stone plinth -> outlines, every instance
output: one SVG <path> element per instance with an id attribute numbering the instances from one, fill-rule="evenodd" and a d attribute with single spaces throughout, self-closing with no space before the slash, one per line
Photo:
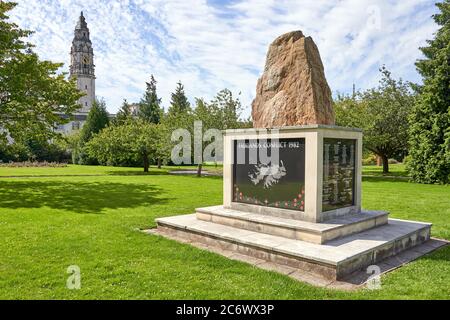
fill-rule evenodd
<path id="1" fill-rule="evenodd" d="M 233 252 L 303 270 L 329 280 L 339 280 L 360 269 L 380 262 L 403 251 L 423 243 L 429 240 L 431 224 L 421 223 L 390 219 L 388 224 L 348 236 L 330 241 L 324 244 L 319 244 L 271 235 L 198 219 L 195 214 L 157 219 L 158 233 L 162 235 L 174 236 L 187 241 L 199 242 L 211 247 L 220 248 L 224 254 L 232 256 Z"/>
<path id="2" fill-rule="evenodd" d="M 267 130 L 250 129 L 228 130 L 224 133 L 223 200 L 224 207 L 256 213 L 312 222 L 321 222 L 350 214 L 358 214 L 361 210 L 361 180 L 362 134 L 361 130 L 357 129 L 323 125 L 306 125 Z M 300 142 L 303 150 L 299 152 L 288 150 L 284 153 L 286 159 L 284 159 L 280 148 L 280 159 L 286 172 L 286 176 L 281 177 L 278 182 L 268 189 L 268 193 L 282 185 L 292 172 L 303 171 L 295 177 L 299 180 L 290 182 L 298 184 L 299 192 L 304 192 L 297 200 L 298 206 L 294 207 L 294 200 L 295 192 L 291 192 L 291 198 L 280 197 L 278 207 L 271 205 L 265 205 L 265 199 L 246 200 L 244 192 L 244 201 L 240 201 L 240 190 L 236 198 L 236 188 L 240 187 L 235 180 L 237 155 L 235 155 L 236 145 L 239 141 L 259 142 L 276 140 L 280 143 Z M 334 180 L 348 172 L 348 183 L 347 190 L 340 192 L 330 189 L 343 187 L 337 181 L 331 181 L 328 173 L 335 170 L 329 166 L 340 166 L 342 162 L 347 168 L 341 172 L 334 172 Z M 334 201 L 345 196 L 352 197 L 347 202 L 340 205 L 337 200 L 335 205 L 328 205 L 326 200 Z M 305 157 L 297 167 L 295 161 L 286 162 L 290 156 L 295 157 Z M 329 141 L 347 143 L 347 145 L 331 145 Z M 253 196 L 258 190 L 253 188 L 248 196 Z M 329 191 L 336 193 L 332 200 Z M 250 151 L 247 151 L 246 157 L 248 161 Z M 246 167 L 252 170 L 251 165 Z M 328 188 L 323 188 L 325 183 Z M 287 201 L 289 206 L 284 206 Z M 260 183 L 259 188 L 263 189 Z"/>
<path id="3" fill-rule="evenodd" d="M 384 211 L 363 211 L 359 214 L 355 214 L 328 220 L 324 223 L 315 223 L 294 219 L 281 218 L 276 216 L 259 214 L 238 210 L 228 209 L 221 206 L 212 206 L 214 207 L 196 208 L 196 217 L 200 220 L 226 225 L 242 229 L 298 240 L 319 244 L 325 243 L 331 240 L 353 234 L 384 225 L 388 223 L 388 213 Z"/>
<path id="4" fill-rule="evenodd" d="M 245 129 L 239 130 L 227 130 L 224 134 L 223 205 L 196 209 L 197 213 L 157 219 L 158 234 L 185 242 L 199 244 L 227 256 L 244 255 L 254 259 L 264 260 L 277 266 L 276 270 L 300 270 L 320 279 L 315 283 L 326 283 L 342 279 L 359 270 L 427 242 L 430 238 L 431 224 L 427 223 L 388 219 L 388 213 L 383 211 L 366 211 L 361 209 L 361 182 L 362 132 L 357 129 L 323 125 L 308 125 L 268 130 Z"/>

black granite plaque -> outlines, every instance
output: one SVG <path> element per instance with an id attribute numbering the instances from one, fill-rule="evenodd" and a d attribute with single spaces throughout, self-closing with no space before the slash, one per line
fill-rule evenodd
<path id="1" fill-rule="evenodd" d="M 354 205 L 355 179 L 355 168 L 356 140 L 348 139 L 339 139 L 325 138 L 323 146 L 323 181 L 322 204 L 322 211 L 324 212 Z"/>
<path id="2" fill-rule="evenodd" d="M 301 138 L 294 139 L 264 140 L 234 140 L 233 190 L 233 201 L 248 204 L 280 208 L 300 211 L 304 211 L 305 202 L 305 139 Z M 280 161 L 268 162 L 264 155 L 272 156 L 271 152 L 278 152 Z"/>

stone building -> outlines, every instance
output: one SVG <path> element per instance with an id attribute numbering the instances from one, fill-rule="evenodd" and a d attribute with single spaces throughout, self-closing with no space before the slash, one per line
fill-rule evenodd
<path id="1" fill-rule="evenodd" d="M 90 38 L 90 32 L 85 19 L 82 11 L 74 31 L 74 36 L 70 53 L 71 57 L 70 74 L 70 78 L 76 78 L 78 89 L 85 93 L 85 95 L 79 99 L 80 109 L 73 114 L 73 120 L 66 124 L 58 126 L 57 131 L 65 134 L 69 134 L 82 128 L 95 100 L 95 71 L 93 47 Z"/>

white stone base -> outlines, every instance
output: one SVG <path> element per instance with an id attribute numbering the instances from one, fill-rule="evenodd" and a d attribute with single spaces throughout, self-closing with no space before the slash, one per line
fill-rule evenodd
<path id="1" fill-rule="evenodd" d="M 313 273 L 332 281 L 342 279 L 354 272 L 380 262 L 405 250 L 421 244 L 429 240 L 431 224 L 393 219 L 389 219 L 387 224 L 351 235 L 329 241 L 324 244 L 319 244 L 243 229 L 221 224 L 197 219 L 196 214 L 192 214 L 156 219 L 159 233 L 201 243 L 228 251 L 241 254 Z"/>
<path id="2" fill-rule="evenodd" d="M 293 219 L 282 218 L 268 214 L 258 214 L 250 212 L 225 208 L 221 205 L 196 209 L 196 213 L 197 219 L 234 227 L 242 229 L 264 233 L 318 244 L 322 244 L 331 240 L 363 231 L 386 224 L 388 221 L 388 212 L 382 211 L 363 211 L 359 213 L 329 220 L 323 223 L 316 223 Z"/>

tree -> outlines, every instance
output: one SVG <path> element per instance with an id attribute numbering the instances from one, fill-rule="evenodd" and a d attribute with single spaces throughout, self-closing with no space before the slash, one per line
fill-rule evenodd
<path id="1" fill-rule="evenodd" d="M 156 125 L 155 130 L 155 138 L 154 142 L 155 146 L 155 154 L 154 154 L 157 164 L 158 169 L 160 169 L 163 162 L 167 162 L 167 160 L 170 160 L 171 154 L 171 147 L 172 149 L 171 143 L 166 142 L 170 132 L 166 126 L 162 123 Z"/>
<path id="2" fill-rule="evenodd" d="M 190 104 L 185 94 L 184 87 L 181 82 L 182 81 L 179 81 L 176 88 L 174 93 L 171 94 L 171 99 L 170 106 L 168 110 L 169 115 L 170 114 L 184 114 L 190 111 Z"/>
<path id="3" fill-rule="evenodd" d="M 220 115 L 221 126 L 219 127 L 222 129 L 232 129 L 239 128 L 241 125 L 239 118 L 242 111 L 242 106 L 239 98 L 234 99 L 232 92 L 228 89 L 225 88 L 217 93 L 217 94 L 210 104 L 210 108 L 212 109 L 214 114 Z"/>
<path id="4" fill-rule="evenodd" d="M 104 100 L 95 100 L 91 109 L 87 117 L 86 121 L 81 130 L 81 134 L 80 139 L 85 142 L 91 139 L 92 135 L 101 131 L 101 130 L 109 125 L 109 117 L 108 113 L 106 109 L 106 104 Z"/>
<path id="5" fill-rule="evenodd" d="M 408 117 L 414 103 L 414 96 L 411 92 L 409 84 L 402 81 L 393 79 L 390 72 L 383 66 L 380 70 L 382 77 L 380 84 L 377 88 L 370 89 L 352 96 L 339 96 L 335 103 L 336 119 L 336 123 L 343 126 L 363 128 L 364 134 L 364 148 L 376 154 L 382 159 L 383 167 L 383 173 L 389 173 L 389 158 L 403 156 L 407 153 L 408 147 Z"/>
<path id="6" fill-rule="evenodd" d="M 138 117 L 143 120 L 152 123 L 159 123 L 161 118 L 162 110 L 160 106 L 162 100 L 157 96 L 156 85 L 156 81 L 153 75 L 151 75 L 150 82 L 146 82 L 146 91 L 144 95 L 139 104 L 138 113 Z"/>
<path id="7" fill-rule="evenodd" d="M 122 105 L 113 120 L 113 124 L 116 125 L 122 125 L 129 121 L 132 117 L 130 105 L 127 101 L 128 100 L 124 99 Z"/>
<path id="8" fill-rule="evenodd" d="M 86 144 L 86 150 L 89 156 L 98 159 L 100 164 L 107 165 L 118 165 L 132 161 L 137 160 L 143 164 L 144 172 L 149 172 L 150 160 L 158 154 L 159 137 L 158 132 L 160 125 L 147 122 L 143 120 L 136 120 L 120 126 L 111 126 L 106 128 L 99 133 L 94 135 L 92 139 Z"/>
<path id="9" fill-rule="evenodd" d="M 435 34 L 435 39 L 427 41 L 428 46 L 421 48 L 425 58 L 416 62 L 417 71 L 423 76 L 423 85 L 415 87 L 419 94 L 410 119 L 410 159 L 408 163 L 408 169 L 414 181 L 422 183 L 450 183 L 450 0 L 435 4 L 441 12 L 433 16 L 434 20 L 440 27 Z"/>
<path id="10" fill-rule="evenodd" d="M 80 107 L 76 102 L 83 94 L 78 90 L 74 79 L 69 81 L 65 79 L 66 74 L 57 72 L 62 65 L 61 63 L 53 63 L 49 61 L 41 61 L 37 55 L 32 51 L 33 46 L 24 40 L 30 35 L 30 31 L 20 29 L 16 24 L 10 22 L 7 13 L 15 7 L 16 3 L 0 1 L 0 126 L 3 130 L 0 134 L 0 138 L 5 142 L 7 136 L 18 142 L 26 137 L 32 136 L 36 139 L 43 141 L 59 135 L 54 130 L 58 124 L 67 123 L 72 113 Z"/>
<path id="11" fill-rule="evenodd" d="M 109 125 L 109 119 L 108 114 L 104 100 L 95 100 L 91 109 L 87 117 L 86 121 L 81 130 L 80 135 L 78 146 L 74 157 L 74 163 L 83 164 L 96 164 L 96 158 L 89 158 L 87 154 L 84 149 L 85 144 L 91 139 L 93 135 L 99 132 L 105 128 Z"/>

